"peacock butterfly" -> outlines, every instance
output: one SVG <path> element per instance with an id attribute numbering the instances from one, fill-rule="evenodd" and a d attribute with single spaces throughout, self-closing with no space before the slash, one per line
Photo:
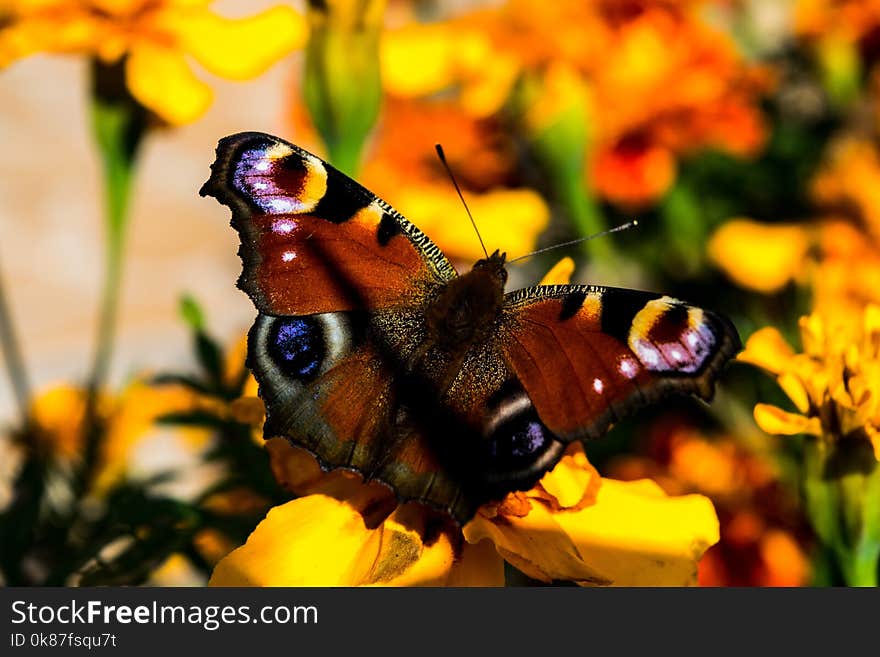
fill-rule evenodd
<path id="1" fill-rule="evenodd" d="M 709 401 L 720 369 L 742 346 L 730 320 L 664 295 L 589 285 L 540 285 L 505 293 L 505 254 L 496 251 L 461 276 L 425 234 L 382 200 L 316 156 L 271 135 L 249 132 L 223 138 L 201 195 L 211 195 L 232 209 L 232 225 L 240 234 L 243 270 L 237 285 L 250 296 L 259 313 L 248 335 L 248 360 L 267 410 L 264 435 L 285 437 L 314 454 L 325 469 L 346 468 L 388 485 L 401 501 L 417 501 L 444 510 L 463 525 L 482 503 L 531 486 L 561 458 L 567 443 L 603 435 L 615 421 L 672 394 L 689 393 Z"/>

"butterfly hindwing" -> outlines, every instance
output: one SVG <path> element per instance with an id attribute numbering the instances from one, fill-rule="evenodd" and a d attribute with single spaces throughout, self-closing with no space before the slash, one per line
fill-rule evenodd
<path id="1" fill-rule="evenodd" d="M 531 287 L 506 295 L 501 333 L 506 359 L 523 384 L 545 424 L 564 441 L 600 436 L 617 420 L 672 394 L 694 394 L 708 401 L 712 397 L 715 378 L 725 362 L 740 349 L 740 339 L 728 319 L 663 295 L 624 289 L 567 285 Z"/>
<path id="2" fill-rule="evenodd" d="M 238 284 L 250 296 L 260 311 L 276 315 L 302 315 L 344 310 L 385 308 L 424 295 L 425 290 L 454 278 L 456 272 L 442 253 L 422 232 L 379 198 L 319 158 L 279 138 L 261 133 L 241 133 L 221 139 L 211 176 L 200 194 L 213 196 L 233 210 L 232 224 L 240 234 L 243 271 Z"/>
<path id="3" fill-rule="evenodd" d="M 260 313 L 249 335 L 249 364 L 260 385 L 260 395 L 267 407 L 265 436 L 285 436 L 314 454 L 325 468 L 347 468 L 359 472 L 366 481 L 381 481 L 393 489 L 400 501 L 418 501 L 447 512 L 460 523 L 467 522 L 478 506 L 516 488 L 529 488 L 561 455 L 564 446 L 543 427 L 521 385 L 504 362 L 496 344 L 475 345 L 444 393 L 435 389 L 437 354 L 418 353 L 420 367 L 405 367 L 419 349 L 419 316 L 415 312 L 408 320 L 396 311 L 374 313 L 337 312 L 297 317 L 276 317 Z M 406 332 L 406 337 L 389 331 L 388 321 Z"/>

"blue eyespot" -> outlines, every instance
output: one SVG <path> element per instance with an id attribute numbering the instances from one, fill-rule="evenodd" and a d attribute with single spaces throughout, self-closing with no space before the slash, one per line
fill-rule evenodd
<path id="1" fill-rule="evenodd" d="M 317 320 L 309 317 L 279 319 L 271 329 L 268 344 L 271 356 L 280 369 L 292 378 L 305 380 L 313 377 L 318 373 L 325 357 L 325 349 L 322 326 Z"/>
<path id="2" fill-rule="evenodd" d="M 519 414 L 510 420 L 498 426 L 491 434 L 488 444 L 489 456 L 496 466 L 513 467 L 529 464 L 545 451 L 555 439 L 537 417 L 536 413 L 532 412 Z"/>

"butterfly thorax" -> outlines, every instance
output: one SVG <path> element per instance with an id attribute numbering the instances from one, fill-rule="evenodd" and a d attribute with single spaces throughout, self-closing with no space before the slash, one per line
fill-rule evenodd
<path id="1" fill-rule="evenodd" d="M 478 261 L 470 271 L 450 281 L 430 304 L 426 312 L 427 327 L 431 338 L 437 344 L 451 349 L 464 348 L 484 337 L 492 330 L 502 307 L 507 274 L 504 264 L 505 256 L 497 251 L 489 257 Z"/>

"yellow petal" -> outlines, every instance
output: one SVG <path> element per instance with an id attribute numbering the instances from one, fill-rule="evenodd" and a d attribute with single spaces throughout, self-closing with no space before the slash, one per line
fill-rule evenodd
<path id="1" fill-rule="evenodd" d="M 598 473 L 588 461 L 581 444 L 577 442 L 568 448 L 567 452 L 555 467 L 542 478 L 536 488 L 548 494 L 545 499 L 550 503 L 551 507 L 557 510 L 561 509 L 580 508 L 593 503 L 601 482 L 601 478 Z"/>
<path id="2" fill-rule="evenodd" d="M 773 373 L 778 374 L 787 368 L 795 353 L 776 328 L 770 326 L 757 331 L 747 340 L 744 351 L 738 355 L 737 359 L 755 365 Z"/>
<path id="3" fill-rule="evenodd" d="M 700 495 L 667 497 L 653 481 L 625 482 L 603 479 L 595 504 L 579 511 L 557 513 L 555 519 L 575 544 L 584 561 L 600 571 L 617 586 L 682 586 L 695 584 L 697 564 L 705 551 L 719 539 L 718 520 L 710 499 Z"/>
<path id="4" fill-rule="evenodd" d="M 539 283 L 541 285 L 562 285 L 569 284 L 570 280 L 575 268 L 575 261 L 570 257 L 566 256 L 558 261 L 545 275 Z"/>
<path id="5" fill-rule="evenodd" d="M 708 252 L 713 261 L 737 284 L 765 293 L 775 292 L 800 275 L 804 268 L 804 262 L 809 245 L 808 234 L 803 227 L 795 225 L 767 225 L 747 220 L 734 220 L 728 222 L 713 235 L 708 244 Z"/>
<path id="6" fill-rule="evenodd" d="M 183 21 L 178 19 L 175 23 L 182 47 L 210 72 L 220 77 L 236 80 L 250 79 L 260 74 L 290 52 L 303 46 L 307 37 L 306 19 L 288 6 L 277 6 L 250 17 L 238 19 L 228 19 L 206 11 L 194 12 Z"/>
<path id="7" fill-rule="evenodd" d="M 802 415 L 787 412 L 768 404 L 757 404 L 754 409 L 754 418 L 761 429 L 770 434 L 791 435 L 806 433 L 817 435 L 821 435 L 821 426 L 818 418 L 809 418 Z"/>
<path id="8" fill-rule="evenodd" d="M 480 231 L 484 242 L 492 250 L 498 248 L 512 258 L 532 251 L 538 236 L 548 223 L 550 215 L 548 206 L 539 194 L 529 189 L 498 189 L 481 194 L 468 196 L 468 204 L 473 215 L 478 218 Z M 411 185 L 387 199 L 406 216 L 410 218 L 448 254 L 474 261 L 484 256 L 480 243 L 464 213 L 458 195 L 447 185 Z"/>
<path id="9" fill-rule="evenodd" d="M 181 53 L 171 49 L 158 46 L 145 42 L 141 42 L 131 50 L 127 61 L 126 72 L 127 85 L 134 97 L 143 105 L 172 125 L 179 125 L 194 121 L 206 111 L 212 101 L 212 91 L 207 85 L 194 76 Z"/>
<path id="10" fill-rule="evenodd" d="M 310 495 L 271 509 L 264 520 L 258 525 L 245 544 L 228 555 L 218 563 L 209 582 L 211 586 L 344 586 L 358 583 L 365 564 L 372 566 L 379 552 L 381 534 L 366 528 L 362 516 L 351 506 L 324 495 Z"/>
<path id="11" fill-rule="evenodd" d="M 501 556 L 528 576 L 542 581 L 565 580 L 586 584 L 603 584 L 608 582 L 608 577 L 584 559 L 573 542 L 556 521 L 568 512 L 554 514 L 537 501 L 525 517 L 500 516 L 490 519 L 479 513 L 462 529 L 467 542 L 476 543 L 485 539 L 490 539 Z"/>
<path id="12" fill-rule="evenodd" d="M 778 377 L 777 382 L 783 390 L 789 397 L 801 413 L 806 414 L 810 407 L 810 400 L 806 388 L 800 379 L 792 373 L 784 373 Z"/>

